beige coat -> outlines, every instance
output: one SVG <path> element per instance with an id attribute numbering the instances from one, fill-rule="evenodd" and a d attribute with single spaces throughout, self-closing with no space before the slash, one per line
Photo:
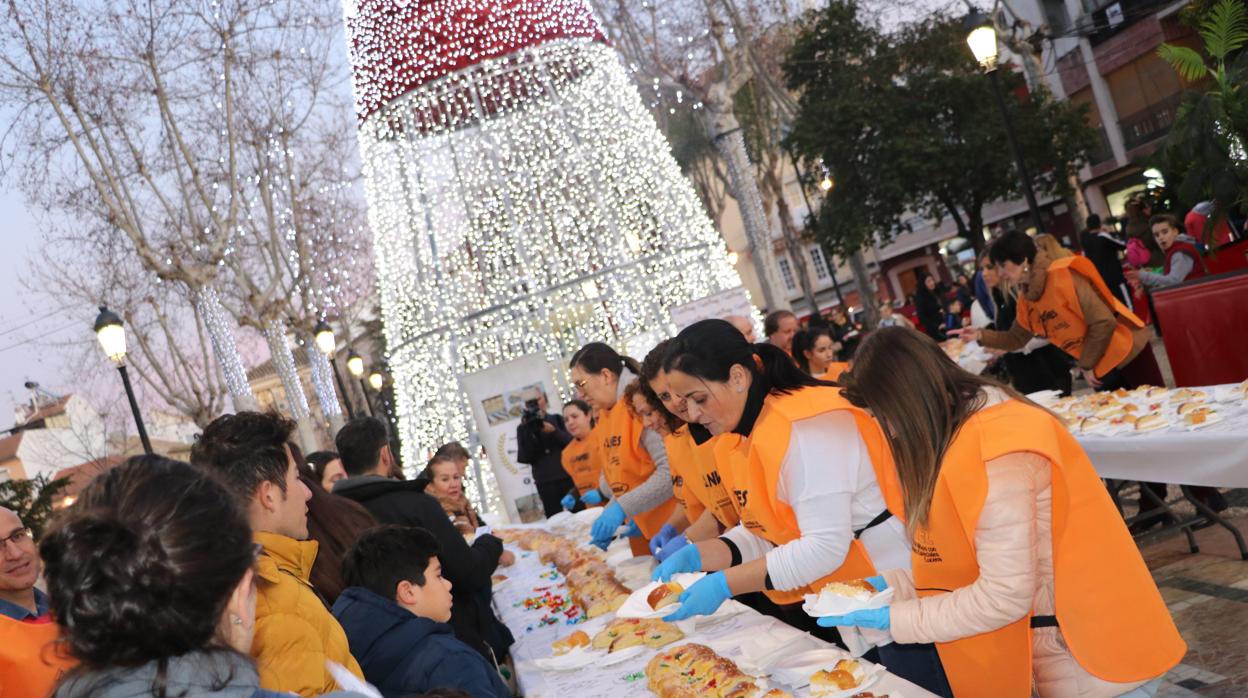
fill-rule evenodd
<path id="1" fill-rule="evenodd" d="M 889 570 L 883 574 L 895 593 L 890 615 L 892 637 L 900 643 L 946 642 L 1004 627 L 1031 612 L 1035 615 L 1054 615 L 1055 607 L 1051 523 L 1051 472 L 1047 459 L 1031 453 L 1012 453 L 987 462 L 988 492 L 974 538 L 981 577 L 972 584 L 951 593 L 917 599 L 910 569 Z M 1121 695 L 1148 682 L 1110 683 L 1091 675 L 1074 659 L 1056 627 L 1033 629 L 1033 671 L 1036 694 L 1044 698 L 1098 698 Z"/>

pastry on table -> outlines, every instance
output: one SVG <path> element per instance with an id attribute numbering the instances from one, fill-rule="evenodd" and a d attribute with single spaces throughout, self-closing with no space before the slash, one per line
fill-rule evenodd
<path id="1" fill-rule="evenodd" d="M 1150 431 L 1166 427 L 1168 423 L 1165 418 L 1160 415 L 1155 414 L 1151 414 L 1140 417 L 1135 424 L 1135 430 L 1138 432 Z"/>
<path id="2" fill-rule="evenodd" d="M 1169 392 L 1168 388 L 1152 386 L 1154 387 L 1148 387 L 1144 392 L 1145 397 L 1154 398 L 1165 396 Z"/>
<path id="3" fill-rule="evenodd" d="M 1101 419 L 1111 419 L 1125 413 L 1122 405 L 1117 403 L 1111 403 L 1099 408 L 1093 412 L 1092 416 Z"/>
<path id="4" fill-rule="evenodd" d="M 1095 417 L 1086 417 L 1079 420 L 1077 425 L 1080 432 L 1084 434 L 1092 433 L 1101 428 L 1105 425 L 1105 421 Z"/>
<path id="5" fill-rule="evenodd" d="M 552 649 L 556 657 L 567 653 L 578 647 L 586 647 L 590 645 L 590 638 L 583 630 L 577 630 L 566 637 L 557 640 L 552 643 Z"/>
<path id="6" fill-rule="evenodd" d="M 654 610 L 673 604 L 677 602 L 680 594 L 684 592 L 684 587 L 675 581 L 660 585 L 650 592 L 647 598 L 648 605 Z"/>
<path id="7" fill-rule="evenodd" d="M 1219 421 L 1219 416 L 1215 410 L 1211 408 L 1202 406 L 1182 414 L 1184 424 L 1191 426 L 1196 426 Z"/>
<path id="8" fill-rule="evenodd" d="M 731 661 L 718 655 L 707 646 L 696 644 L 687 644 L 656 655 L 646 666 L 645 673 L 648 679 L 648 688 L 662 698 L 683 698 L 687 696 L 710 697 L 757 698 L 762 691 L 754 678 L 744 673 Z M 766 694 L 774 698 L 781 698 L 787 694 L 780 692 Z"/>
<path id="9" fill-rule="evenodd" d="M 811 692 L 813 696 L 822 696 L 836 694 L 859 686 L 866 679 L 866 671 L 858 660 L 844 659 L 837 662 L 833 669 L 816 671 L 810 678 L 811 682 Z"/>
<path id="10" fill-rule="evenodd" d="M 507 575 L 498 574 L 494 574 L 491 578 L 493 584 L 498 584 L 508 579 Z"/>
<path id="11" fill-rule="evenodd" d="M 1197 410 L 1204 409 L 1208 409 L 1203 399 L 1190 399 L 1183 402 L 1179 405 L 1176 411 L 1178 415 L 1184 415 Z"/>
<path id="12" fill-rule="evenodd" d="M 607 649 L 611 653 L 634 646 L 643 645 L 655 648 L 661 647 L 684 638 L 683 632 L 677 627 L 669 623 L 655 619 L 630 619 L 615 619 L 592 639 L 592 646 L 597 649 Z"/>
<path id="13" fill-rule="evenodd" d="M 821 593 L 826 593 L 855 599 L 864 600 L 878 592 L 869 582 L 864 579 L 854 579 L 856 580 L 836 581 L 829 582 L 821 589 Z"/>
<path id="14" fill-rule="evenodd" d="M 1192 400 L 1204 400 L 1206 396 L 1202 391 L 1193 390 L 1188 388 L 1179 388 L 1170 392 L 1169 399 L 1173 402 Z"/>

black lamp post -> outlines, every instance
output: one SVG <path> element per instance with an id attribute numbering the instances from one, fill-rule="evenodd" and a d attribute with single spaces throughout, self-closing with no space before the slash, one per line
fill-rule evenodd
<path id="1" fill-rule="evenodd" d="M 320 319 L 314 329 L 314 339 L 317 347 L 327 358 L 332 368 L 349 419 L 354 419 L 355 417 L 349 396 L 335 360 L 336 341 L 332 329 L 325 320 Z"/>
<path id="2" fill-rule="evenodd" d="M 369 399 L 368 390 L 365 380 L 364 362 L 361 356 L 353 349 L 349 353 L 346 363 L 348 370 L 354 377 L 358 379 L 361 389 L 361 393 L 368 409 L 370 416 L 375 416 L 375 411 L 371 400 Z"/>
<path id="3" fill-rule="evenodd" d="M 1032 180 L 1023 158 L 1001 88 L 997 70 L 998 47 L 996 29 L 991 16 L 982 13 L 976 10 L 971 12 L 965 20 L 968 31 L 967 42 L 975 58 L 988 74 L 992 84 L 991 88 L 1003 119 L 1007 137 L 1015 159 L 1024 193 L 1033 222 L 1038 233 L 1044 230 L 1037 201 L 1032 186 Z"/>
<path id="4" fill-rule="evenodd" d="M 146 454 L 153 454 L 151 445 L 129 377 L 125 361 L 127 350 L 124 326 L 120 317 L 103 306 L 99 306 L 100 313 L 94 322 L 94 330 L 104 352 L 118 367 L 143 449 Z"/>

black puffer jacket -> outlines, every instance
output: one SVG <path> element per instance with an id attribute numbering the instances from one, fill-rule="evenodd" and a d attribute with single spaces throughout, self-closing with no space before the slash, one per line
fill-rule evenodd
<path id="1" fill-rule="evenodd" d="M 504 549 L 501 540 L 492 535 L 479 535 L 470 547 L 455 528 L 437 500 L 423 491 L 430 482 L 425 479 L 401 481 L 370 474 L 343 479 L 335 483 L 333 492 L 362 504 L 380 523 L 422 527 L 431 532 L 438 541 L 441 551 L 439 555 L 444 577 L 452 583 L 453 609 L 450 623 L 458 638 L 490 659 L 486 644 L 500 660 L 506 654 L 514 639 L 506 627 L 497 620 L 491 608 L 492 577 Z"/>

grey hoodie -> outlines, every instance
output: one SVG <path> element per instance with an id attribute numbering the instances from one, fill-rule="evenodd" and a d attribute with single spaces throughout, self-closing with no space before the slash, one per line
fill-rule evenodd
<path id="1" fill-rule="evenodd" d="M 222 650 L 214 652 L 197 652 L 169 659 L 165 682 L 167 698 L 197 698 L 203 696 L 218 698 L 251 698 L 260 690 L 258 673 L 249 658 L 235 652 Z M 117 668 L 86 672 L 68 678 L 55 690 L 54 698 L 146 698 L 156 695 L 157 663 L 153 662 L 138 668 Z M 338 698 L 366 698 L 358 693 L 337 692 L 329 695 Z M 286 694 L 262 693 L 269 696 Z"/>

